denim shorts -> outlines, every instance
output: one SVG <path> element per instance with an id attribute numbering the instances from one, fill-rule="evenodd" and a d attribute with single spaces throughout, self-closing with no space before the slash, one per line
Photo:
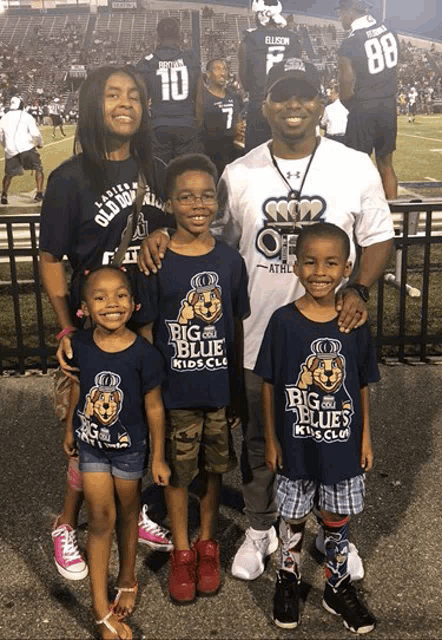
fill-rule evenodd
<path id="1" fill-rule="evenodd" d="M 117 477 L 130 480 L 142 478 L 147 472 L 147 448 L 145 440 L 140 446 L 137 446 L 135 450 L 131 448 L 126 452 L 94 448 L 82 442 L 78 442 L 79 454 L 79 468 L 81 472 L 106 472 Z"/>
<path id="2" fill-rule="evenodd" d="M 276 479 L 277 489 L 276 497 L 278 505 L 278 512 L 286 520 L 303 518 L 311 512 L 314 506 L 329 512 L 341 515 L 355 515 L 363 511 L 365 491 L 365 476 L 362 474 L 333 485 L 324 485 L 314 480 L 304 479 L 292 480 L 282 475 L 278 474 Z"/>

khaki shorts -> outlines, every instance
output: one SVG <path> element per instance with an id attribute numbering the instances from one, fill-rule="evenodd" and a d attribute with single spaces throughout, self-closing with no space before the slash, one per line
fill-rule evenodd
<path id="1" fill-rule="evenodd" d="M 224 473 L 233 469 L 237 463 L 232 441 L 231 433 L 226 416 L 226 408 L 215 408 L 174 409 L 167 411 L 166 440 L 166 459 L 172 471 L 170 483 L 175 487 L 188 487 L 200 470 L 216 473 Z"/>

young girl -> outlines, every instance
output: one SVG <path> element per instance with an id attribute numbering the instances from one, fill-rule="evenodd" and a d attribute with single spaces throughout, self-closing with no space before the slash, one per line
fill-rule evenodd
<path id="1" fill-rule="evenodd" d="M 168 485 L 170 471 L 164 459 L 164 411 L 161 393 L 163 374 L 162 359 L 156 349 L 126 326 L 135 308 L 129 278 L 122 270 L 111 267 L 101 267 L 86 276 L 82 289 L 82 313 L 91 318 L 93 329 L 76 332 L 72 339 L 74 363 L 79 369 L 79 384 L 73 384 L 63 449 L 70 456 L 74 455 L 78 445 L 79 463 L 88 510 L 88 555 L 93 609 L 102 638 L 132 638 L 130 628 L 121 621 L 133 611 L 137 592 L 135 565 L 139 504 L 138 481 L 143 475 L 146 456 L 147 438 L 145 416 L 148 421 L 152 444 L 152 474 L 155 484 Z M 120 564 L 117 582 L 117 596 L 112 606 L 108 600 L 108 572 L 112 532 L 116 521 Z"/>
<path id="2" fill-rule="evenodd" d="M 73 372 L 63 357 L 71 355 L 70 337 L 81 324 L 75 314 L 79 306 L 79 285 L 83 272 L 109 262 L 120 243 L 136 193 L 139 171 L 143 173 L 147 187 L 138 225 L 124 258 L 128 271 L 136 268 L 137 254 L 142 237 L 157 227 L 169 226 L 173 223 L 163 210 L 162 198 L 163 166 L 154 161 L 151 150 L 151 137 L 145 85 L 131 67 L 110 67 L 101 67 L 90 73 L 82 85 L 79 98 L 79 119 L 76 135 L 75 155 L 55 169 L 49 178 L 41 212 L 40 237 L 40 260 L 42 281 L 60 325 L 58 356 L 63 372 Z M 83 494 L 74 474 L 68 473 L 63 511 L 55 520 L 52 532 L 55 564 L 58 570 L 66 579 L 75 580 L 86 577 L 88 568 L 78 546 L 76 531 L 78 515 L 83 499 Z M 156 548 L 170 550 L 170 532 L 150 520 L 144 507 L 140 519 L 139 540 Z M 67 256 L 73 272 L 68 291 L 62 256 Z"/>

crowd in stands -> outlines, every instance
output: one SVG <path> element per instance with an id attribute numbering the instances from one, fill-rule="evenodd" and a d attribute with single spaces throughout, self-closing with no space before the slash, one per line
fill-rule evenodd
<path id="1" fill-rule="evenodd" d="M 130 38 L 131 34 L 116 31 L 95 29 L 88 33 L 88 21 L 73 16 L 58 30 L 49 34 L 39 25 L 31 26 L 32 32 L 20 45 L 0 41 L 0 103 L 7 104 L 11 95 L 21 95 L 28 105 L 33 105 L 40 119 L 46 114 L 48 104 L 53 97 L 67 95 L 69 91 L 66 81 L 66 73 L 72 65 L 85 65 L 89 70 L 105 64 L 120 64 L 136 62 L 143 56 L 151 52 L 155 45 L 155 29 L 146 28 L 142 38 Z M 436 51 L 434 46 L 429 50 L 419 48 L 402 39 L 401 60 L 398 76 L 399 80 L 398 105 L 399 111 L 411 88 L 415 87 L 418 93 L 418 112 L 429 112 L 428 104 L 442 98 L 442 53 Z M 303 24 L 295 15 L 287 15 L 288 25 L 297 32 L 302 43 L 306 58 L 311 59 L 321 71 L 324 86 L 328 86 L 336 76 L 336 55 L 343 32 L 332 23 L 319 24 Z M 222 57 L 230 64 L 233 82 L 237 80 L 237 50 L 242 34 L 238 31 L 239 39 L 232 38 L 232 20 L 237 20 L 234 15 L 215 12 L 211 7 L 204 7 L 201 13 L 204 22 L 201 38 L 203 64 L 214 57 Z M 183 48 L 191 48 L 192 39 L 190 31 L 182 30 L 181 41 Z M 121 40 L 128 41 L 126 48 L 119 45 Z"/>

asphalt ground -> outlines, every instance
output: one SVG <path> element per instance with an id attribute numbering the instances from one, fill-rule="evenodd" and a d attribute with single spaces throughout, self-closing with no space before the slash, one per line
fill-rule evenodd
<path id="1" fill-rule="evenodd" d="M 359 587 L 364 598 L 378 619 L 378 626 L 370 635 L 371 639 L 406 640 L 430 640 L 442 638 L 441 540 L 442 434 L 442 367 L 429 365 L 414 366 L 381 366 L 382 380 L 371 391 L 372 425 L 376 464 L 368 476 L 365 512 L 353 520 L 351 536 L 364 560 L 366 575 Z M 1 434 L 0 461 L 1 476 L 0 511 L 0 640 L 87 639 L 95 637 L 96 631 L 91 613 L 88 581 L 70 582 L 58 575 L 52 557 L 51 524 L 62 503 L 66 463 L 61 448 L 62 430 L 52 412 L 50 376 L 34 375 L 25 377 L 0 378 Z M 235 552 L 241 543 L 248 523 L 243 513 L 239 469 L 225 476 L 219 522 L 219 540 L 221 545 L 222 587 L 217 596 L 197 600 L 193 605 L 182 607 L 172 604 L 167 594 L 168 555 L 139 545 L 137 563 L 140 594 L 136 610 L 129 620 L 136 638 L 167 640 L 178 639 L 256 639 L 297 638 L 305 640 L 350 638 L 354 635 L 345 629 L 340 618 L 328 614 L 321 605 L 325 571 L 312 548 L 317 524 L 309 520 L 304 548 L 302 621 L 296 630 L 284 631 L 276 627 L 271 620 L 277 553 L 270 558 L 265 573 L 254 582 L 239 581 L 231 576 L 230 567 Z M 160 494 L 145 479 L 144 495 L 150 501 L 159 502 Z M 85 514 L 83 510 L 80 517 L 80 544 L 84 547 L 86 534 Z M 110 573 L 111 586 L 115 582 L 117 555 L 114 543 Z M 196 498 L 191 498 L 192 527 L 196 527 Z M 241 433 L 236 430 L 235 441 L 239 453 Z"/>

